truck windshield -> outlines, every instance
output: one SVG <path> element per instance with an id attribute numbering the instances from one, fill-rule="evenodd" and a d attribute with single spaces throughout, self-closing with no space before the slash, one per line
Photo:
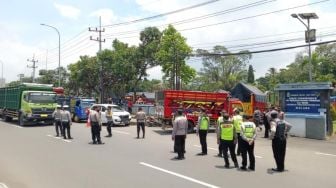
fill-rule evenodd
<path id="1" fill-rule="evenodd" d="M 32 92 L 28 94 L 28 101 L 32 103 L 56 103 L 56 94 L 52 93 L 36 92 Z"/>

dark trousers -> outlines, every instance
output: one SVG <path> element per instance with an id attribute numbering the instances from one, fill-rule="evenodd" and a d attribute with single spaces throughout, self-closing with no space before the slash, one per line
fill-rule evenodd
<path id="1" fill-rule="evenodd" d="M 185 144 L 185 140 L 186 136 L 184 135 L 175 135 L 175 140 L 174 138 L 175 143 L 174 143 L 176 147 L 176 151 L 177 151 L 179 159 L 180 158 L 184 158 Z"/>
<path id="2" fill-rule="evenodd" d="M 235 165 L 238 164 L 235 152 L 235 145 L 233 139 L 232 141 L 222 140 L 221 139 L 222 150 L 224 157 L 225 166 L 229 166 L 228 153 L 228 149 L 230 152 L 231 158 Z"/>
<path id="3" fill-rule="evenodd" d="M 222 144 L 221 141 L 218 145 L 218 151 L 219 151 L 218 155 L 222 156 L 223 154 Z"/>
<path id="4" fill-rule="evenodd" d="M 141 127 L 143 134 L 143 139 L 145 136 L 145 123 L 143 122 L 137 122 L 137 138 L 139 138 L 140 128 Z"/>
<path id="5" fill-rule="evenodd" d="M 63 137 L 63 131 L 62 124 L 60 120 L 55 120 L 55 126 L 56 132 L 56 136 L 59 136 L 59 132 Z"/>
<path id="6" fill-rule="evenodd" d="M 275 137 L 272 141 L 272 145 L 273 153 L 276 163 L 277 168 L 279 171 L 283 171 L 284 169 L 284 165 L 286 150 L 286 139 L 280 139 Z"/>
<path id="7" fill-rule="evenodd" d="M 242 141 L 240 133 L 237 133 L 238 138 L 237 149 L 237 155 L 240 155 L 241 153 L 241 143 Z"/>
<path id="8" fill-rule="evenodd" d="M 264 126 L 265 126 L 265 130 L 264 137 L 267 138 L 269 137 L 270 124 L 269 123 L 265 123 Z"/>
<path id="9" fill-rule="evenodd" d="M 246 167 L 247 165 L 247 153 L 249 157 L 249 168 L 251 169 L 255 169 L 255 164 L 254 147 L 254 142 L 252 145 L 248 145 L 250 144 L 246 141 L 244 140 L 242 140 L 241 144 L 242 160 L 242 167 Z"/>
<path id="10" fill-rule="evenodd" d="M 111 129 L 113 122 L 112 121 L 108 121 L 107 126 L 106 124 L 107 128 L 106 126 L 108 134 L 110 136 L 112 136 L 112 127 Z"/>
<path id="11" fill-rule="evenodd" d="M 207 154 L 207 141 L 206 143 L 207 132 L 209 131 L 205 130 L 199 130 L 199 135 L 200 143 L 202 148 L 202 152 L 203 154 Z"/>
<path id="12" fill-rule="evenodd" d="M 101 128 L 97 122 L 92 122 L 91 125 L 91 130 L 93 143 L 101 143 L 101 139 L 100 134 Z"/>
<path id="13" fill-rule="evenodd" d="M 70 129 L 70 123 L 68 122 L 62 122 L 63 131 L 63 135 L 64 139 L 68 138 L 66 137 L 71 138 Z"/>

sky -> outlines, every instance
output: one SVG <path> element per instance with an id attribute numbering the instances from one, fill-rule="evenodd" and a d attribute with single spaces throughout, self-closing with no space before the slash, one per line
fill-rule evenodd
<path id="1" fill-rule="evenodd" d="M 146 27 L 157 26 L 161 31 L 171 24 L 187 39 L 187 43 L 195 50 L 199 48 L 210 50 L 216 45 L 223 45 L 231 52 L 238 52 L 242 50 L 248 50 L 253 51 L 299 45 L 305 44 L 304 37 L 305 26 L 296 19 L 291 17 L 291 13 L 300 13 L 315 12 L 319 18 L 311 21 L 311 28 L 316 29 L 317 42 L 336 40 L 336 0 L 237 0 L 233 1 L 223 0 L 214 1 L 206 5 L 134 24 L 112 25 L 165 13 L 211 1 L 208 0 L 62 0 L 0 0 L 0 61 L 3 65 L 3 77 L 9 82 L 19 79 L 18 74 L 32 75 L 32 62 L 27 60 L 37 59 L 37 65 L 36 77 L 39 69 L 54 69 L 58 67 L 58 35 L 55 29 L 40 25 L 41 23 L 56 27 L 60 33 L 61 41 L 61 66 L 65 66 L 78 61 L 80 55 L 87 55 L 94 56 L 99 48 L 98 42 L 90 40 L 90 36 L 97 38 L 97 32 L 89 32 L 87 28 L 99 26 L 99 19 L 101 15 L 104 31 L 101 36 L 106 41 L 102 44 L 103 49 L 111 49 L 112 41 L 116 38 L 131 45 L 139 45 L 139 32 Z M 272 67 L 280 69 L 293 62 L 297 53 L 302 52 L 306 55 L 307 48 L 298 48 L 289 50 L 267 53 L 253 54 L 250 63 L 255 69 L 255 77 L 264 76 L 268 69 Z M 149 78 L 161 79 L 162 75 L 160 66 L 148 70 Z M 199 58 L 189 58 L 187 63 L 198 70 L 203 66 Z M 207 15 L 215 15 L 215 16 L 208 16 L 204 19 L 194 19 Z"/>

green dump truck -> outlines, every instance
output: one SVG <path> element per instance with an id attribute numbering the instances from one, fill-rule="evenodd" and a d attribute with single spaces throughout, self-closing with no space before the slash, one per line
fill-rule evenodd
<path id="1" fill-rule="evenodd" d="M 56 107 L 56 94 L 53 90 L 52 85 L 38 84 L 26 83 L 13 87 L 8 87 L 0 88 L 0 115 L 4 120 L 8 122 L 15 118 L 18 118 L 18 123 L 22 126 L 27 125 L 31 125 L 36 124 L 40 122 L 47 124 L 52 124 L 53 122 L 52 114 Z"/>

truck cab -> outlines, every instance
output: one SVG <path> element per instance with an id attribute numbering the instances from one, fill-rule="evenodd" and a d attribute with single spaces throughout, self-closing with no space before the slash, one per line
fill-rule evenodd
<path id="1" fill-rule="evenodd" d="M 95 102 L 95 100 L 94 99 L 82 98 L 72 98 L 70 102 L 70 110 L 72 117 L 73 121 L 78 122 L 85 120 L 87 120 L 87 112 L 90 108 Z"/>

